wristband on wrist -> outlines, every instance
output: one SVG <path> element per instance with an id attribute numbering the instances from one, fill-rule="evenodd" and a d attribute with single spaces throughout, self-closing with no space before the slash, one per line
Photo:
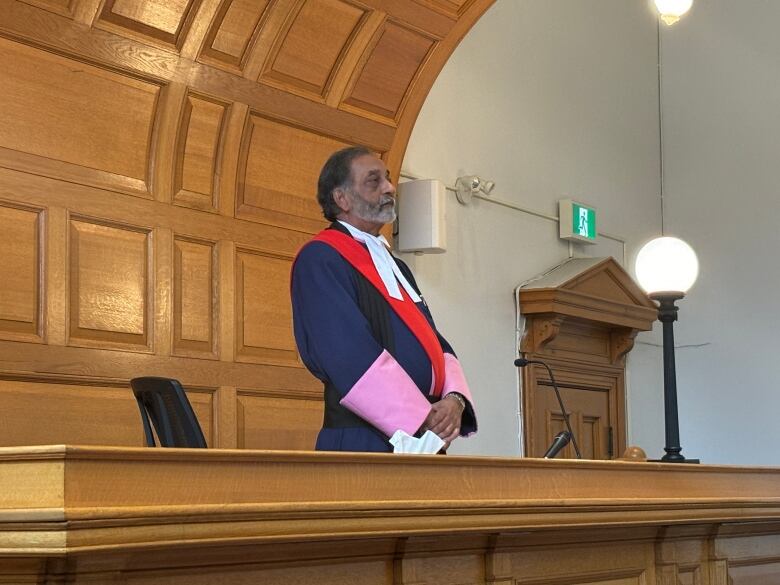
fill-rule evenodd
<path id="1" fill-rule="evenodd" d="M 456 400 L 460 405 L 462 410 L 465 410 L 466 406 L 466 402 L 464 396 L 457 392 L 451 392 L 444 397 L 447 398 L 452 398 Z"/>

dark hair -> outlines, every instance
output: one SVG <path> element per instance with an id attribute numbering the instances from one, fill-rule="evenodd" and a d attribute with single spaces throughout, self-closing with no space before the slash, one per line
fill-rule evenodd
<path id="1" fill-rule="evenodd" d="M 331 155 L 321 170 L 318 182 L 317 200 L 322 209 L 324 217 L 330 221 L 334 221 L 341 212 L 333 197 L 333 191 L 338 188 L 346 188 L 351 181 L 351 164 L 354 159 L 361 156 L 374 154 L 371 150 L 362 146 L 352 146 L 340 150 Z"/>

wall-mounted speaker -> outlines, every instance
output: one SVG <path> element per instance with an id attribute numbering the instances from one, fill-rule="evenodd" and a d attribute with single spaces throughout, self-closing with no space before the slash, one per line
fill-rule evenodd
<path id="1" fill-rule="evenodd" d="M 442 253 L 446 251 L 446 233 L 445 214 L 446 192 L 444 184 L 437 180 L 414 180 L 398 184 L 398 232 L 397 249 L 401 252 L 434 253 Z"/>

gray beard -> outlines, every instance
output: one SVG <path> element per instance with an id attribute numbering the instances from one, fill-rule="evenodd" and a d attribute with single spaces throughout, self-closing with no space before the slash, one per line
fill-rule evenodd
<path id="1" fill-rule="evenodd" d="M 360 195 L 353 191 L 349 192 L 354 206 L 353 211 L 357 217 L 365 221 L 375 223 L 390 223 L 396 219 L 395 203 L 395 199 L 389 196 L 383 196 L 378 204 L 372 204 L 363 199 Z M 392 205 L 383 205 L 388 202 Z"/>

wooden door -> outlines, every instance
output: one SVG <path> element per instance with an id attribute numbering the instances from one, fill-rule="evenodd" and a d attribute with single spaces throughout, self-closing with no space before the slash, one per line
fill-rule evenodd
<path id="1" fill-rule="evenodd" d="M 612 422 L 615 418 L 610 412 L 610 394 L 615 391 L 614 386 L 606 388 L 585 388 L 566 386 L 559 387 L 564 406 L 569 414 L 570 423 L 583 459 L 610 459 L 615 456 L 614 429 Z M 541 380 L 537 386 L 532 425 L 535 435 L 533 443 L 533 453 L 528 454 L 533 457 L 541 457 L 552 443 L 555 436 L 566 429 L 564 418 L 551 384 L 545 380 Z M 558 454 L 556 458 L 576 458 L 572 442 Z"/>

